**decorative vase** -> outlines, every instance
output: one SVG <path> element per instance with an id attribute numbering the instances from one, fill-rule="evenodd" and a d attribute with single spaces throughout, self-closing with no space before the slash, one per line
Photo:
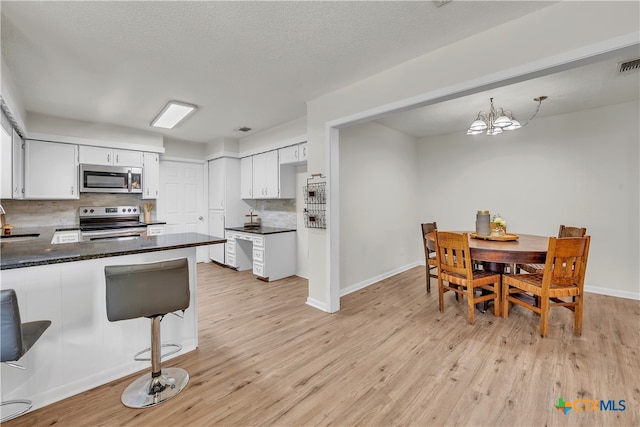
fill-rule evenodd
<path id="1" fill-rule="evenodd" d="M 490 216 L 489 211 L 485 210 L 478 210 L 476 217 L 476 234 L 484 236 L 490 235 L 491 230 L 490 227 Z"/>

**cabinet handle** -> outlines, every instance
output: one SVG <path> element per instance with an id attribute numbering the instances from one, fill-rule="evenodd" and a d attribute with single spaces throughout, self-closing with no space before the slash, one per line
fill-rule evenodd
<path id="1" fill-rule="evenodd" d="M 119 163 L 119 155 L 116 155 L 116 163 Z"/>
<path id="2" fill-rule="evenodd" d="M 306 147 L 307 146 L 303 147 L 303 157 L 306 157 Z"/>
<path id="3" fill-rule="evenodd" d="M 107 154 L 107 163 L 110 163 L 110 154 Z"/>
<path id="4" fill-rule="evenodd" d="M 298 151 L 297 147 L 294 151 L 294 156 L 297 160 L 298 158 Z"/>
<path id="5" fill-rule="evenodd" d="M 199 216 L 199 220 L 202 221 L 203 220 L 203 216 Z"/>
<path id="6" fill-rule="evenodd" d="M 74 188 L 75 187 L 71 186 L 70 191 L 71 191 L 71 195 L 74 195 Z"/>

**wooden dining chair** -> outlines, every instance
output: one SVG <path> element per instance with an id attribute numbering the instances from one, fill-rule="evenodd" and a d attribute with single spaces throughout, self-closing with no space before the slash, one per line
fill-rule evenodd
<path id="1" fill-rule="evenodd" d="M 501 316 L 501 306 L 500 285 L 501 279 L 500 274 L 493 273 L 485 270 L 474 270 L 469 247 L 469 237 L 467 233 L 440 232 L 436 230 L 435 235 L 436 256 L 438 272 L 439 308 L 442 313 L 444 309 L 444 294 L 449 291 L 453 291 L 462 298 L 466 295 L 468 304 L 468 320 L 469 324 L 474 324 L 475 304 L 491 300 L 494 300 L 494 316 Z M 487 291 L 484 295 L 476 296 L 474 290 L 481 289 Z"/>
<path id="2" fill-rule="evenodd" d="M 558 238 L 573 237 L 584 237 L 586 234 L 586 228 L 574 227 L 570 226 L 560 225 L 558 234 Z M 515 270 L 516 273 L 520 273 L 520 271 L 525 271 L 532 274 L 541 274 L 544 272 L 545 264 L 517 264 Z"/>
<path id="3" fill-rule="evenodd" d="M 423 245 L 425 256 L 426 278 L 426 289 L 429 293 L 431 289 L 430 283 L 432 278 L 438 279 L 437 274 L 433 272 L 437 266 L 436 260 L 435 245 L 434 241 L 426 238 L 426 234 L 427 234 L 437 229 L 437 225 L 435 221 L 430 223 L 422 223 L 421 226 Z"/>
<path id="4" fill-rule="evenodd" d="M 580 336 L 582 332 L 583 298 L 584 279 L 586 270 L 590 241 L 590 235 L 585 237 L 563 238 L 550 237 L 545 265 L 543 273 L 508 275 L 503 276 L 502 305 L 502 314 L 505 319 L 508 315 L 509 302 L 525 307 L 540 315 L 540 333 L 542 337 L 546 337 L 548 333 L 548 325 L 549 309 L 556 306 L 565 307 L 574 312 L 574 334 Z M 541 299 L 538 307 L 527 295 L 532 295 Z M 570 302 L 562 298 L 571 298 Z"/>

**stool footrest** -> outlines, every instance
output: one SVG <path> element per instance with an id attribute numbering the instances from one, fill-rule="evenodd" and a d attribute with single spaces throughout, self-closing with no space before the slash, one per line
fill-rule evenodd
<path id="1" fill-rule="evenodd" d="M 4 414 L 0 420 L 0 423 L 3 423 L 7 421 L 17 417 L 25 413 L 30 410 L 33 404 L 32 401 L 24 399 L 18 399 L 14 400 L 4 401 L 0 403 L 2 407 L 10 405 L 25 405 L 25 407 L 17 411 L 5 416 L 4 413 L 4 408 L 2 412 Z"/>
<path id="2" fill-rule="evenodd" d="M 169 356 L 173 354 L 177 353 L 182 350 L 182 346 L 179 344 L 169 343 L 167 344 L 162 344 L 160 348 L 167 348 L 171 347 L 174 349 L 167 352 L 161 354 L 161 359 Z M 147 348 L 138 352 L 134 356 L 134 361 L 150 361 L 152 357 L 138 357 L 142 354 L 149 352 L 151 352 L 151 348 Z"/>

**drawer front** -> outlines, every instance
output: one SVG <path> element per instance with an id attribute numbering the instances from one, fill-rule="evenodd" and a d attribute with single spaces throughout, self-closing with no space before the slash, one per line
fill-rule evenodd
<path id="1" fill-rule="evenodd" d="M 253 274 L 259 276 L 264 277 L 264 268 L 263 264 L 254 262 L 253 265 Z"/>
<path id="2" fill-rule="evenodd" d="M 77 233 L 63 233 L 65 234 L 60 234 L 59 237 L 58 243 L 75 243 L 79 242 L 79 234 Z"/>
<path id="3" fill-rule="evenodd" d="M 262 237 L 253 237 L 253 244 L 256 246 L 260 247 L 264 247 L 264 238 Z"/>
<path id="4" fill-rule="evenodd" d="M 238 233 L 234 235 L 235 240 L 247 240 L 251 241 L 252 239 L 252 237 L 250 235 L 242 233 Z"/>
<path id="5" fill-rule="evenodd" d="M 229 255 L 227 252 L 226 260 L 226 264 L 229 266 L 233 267 L 237 267 L 235 260 L 235 256 L 233 255 Z"/>
<path id="6" fill-rule="evenodd" d="M 236 235 L 234 233 L 226 232 L 226 240 L 229 241 L 235 241 Z"/>
<path id="7" fill-rule="evenodd" d="M 236 251 L 235 244 L 235 240 L 227 240 L 226 245 L 225 243 L 226 249 L 226 253 L 229 255 L 235 255 Z"/>
<path id="8" fill-rule="evenodd" d="M 155 236 L 164 234 L 164 226 L 147 226 L 147 232 L 146 232 L 148 236 Z"/>
<path id="9" fill-rule="evenodd" d="M 262 248 L 258 248 L 254 247 L 253 250 L 253 260 L 255 261 L 262 262 L 265 260 L 264 259 L 263 255 L 264 251 Z"/>

